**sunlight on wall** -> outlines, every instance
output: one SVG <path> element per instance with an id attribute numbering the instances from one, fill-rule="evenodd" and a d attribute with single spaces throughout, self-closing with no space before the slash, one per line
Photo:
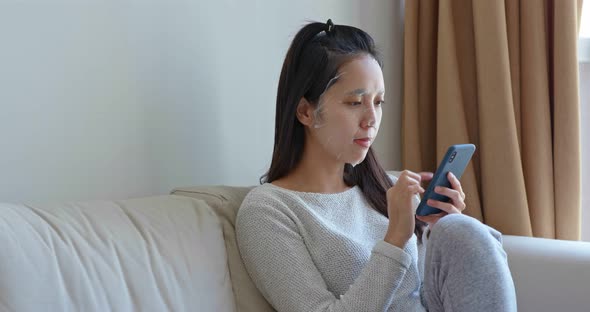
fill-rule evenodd
<path id="1" fill-rule="evenodd" d="M 585 38 L 590 38 L 590 5 L 589 3 L 590 1 L 586 0 L 583 5 L 582 9 L 582 13 L 580 29 L 580 37 Z"/>

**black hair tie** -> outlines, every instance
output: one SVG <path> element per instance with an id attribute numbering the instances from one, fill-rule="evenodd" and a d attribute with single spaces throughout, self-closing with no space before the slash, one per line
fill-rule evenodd
<path id="1" fill-rule="evenodd" d="M 333 31 L 334 27 L 334 25 L 331 19 L 328 19 L 326 23 L 326 33 L 331 33 Z"/>

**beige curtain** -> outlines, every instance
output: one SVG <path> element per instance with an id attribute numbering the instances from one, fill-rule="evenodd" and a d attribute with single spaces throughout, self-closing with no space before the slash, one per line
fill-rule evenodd
<path id="1" fill-rule="evenodd" d="M 434 171 L 449 144 L 474 143 L 478 150 L 461 180 L 466 194 L 467 213 L 506 234 L 580 240 L 580 116 L 578 84 L 577 42 L 582 0 L 406 0 L 404 51 L 404 98 L 402 122 L 402 158 L 404 169 Z"/>

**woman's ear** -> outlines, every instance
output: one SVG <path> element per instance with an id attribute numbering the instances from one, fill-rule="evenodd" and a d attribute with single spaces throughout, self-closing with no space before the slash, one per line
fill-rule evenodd
<path id="1" fill-rule="evenodd" d="M 302 97 L 298 104 L 297 108 L 296 113 L 298 119 L 303 125 L 312 127 L 311 126 L 314 122 L 313 118 L 314 114 L 313 115 L 314 107 L 303 97 Z"/>

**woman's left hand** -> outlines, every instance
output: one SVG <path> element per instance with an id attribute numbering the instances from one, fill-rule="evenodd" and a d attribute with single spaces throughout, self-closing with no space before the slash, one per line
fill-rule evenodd
<path id="1" fill-rule="evenodd" d="M 432 207 L 437 208 L 443 211 L 441 213 L 424 216 L 416 216 L 417 219 L 428 224 L 430 228 L 441 218 L 449 214 L 461 214 L 466 207 L 464 202 L 465 198 L 465 194 L 462 189 L 460 182 L 450 171 L 447 176 L 448 179 L 451 184 L 452 188 L 442 187 L 436 187 L 434 192 L 446 196 L 451 199 L 447 203 L 431 199 L 427 200 L 427 204 Z"/>

